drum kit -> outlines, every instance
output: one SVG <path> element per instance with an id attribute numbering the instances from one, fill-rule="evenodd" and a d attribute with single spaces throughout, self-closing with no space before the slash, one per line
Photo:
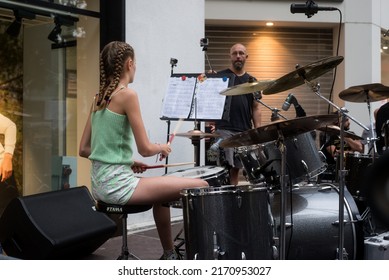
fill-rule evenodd
<path id="1" fill-rule="evenodd" d="M 344 162 L 351 175 L 355 170 L 352 158 L 344 157 L 344 138 L 361 140 L 362 138 L 344 130 L 343 121 L 340 122 L 340 127 L 334 125 L 338 120 L 348 118 L 367 130 L 369 129 L 349 115 L 345 108 L 340 108 L 320 94 L 320 86 L 310 81 L 331 70 L 343 61 L 343 57 L 336 56 L 323 59 L 296 70 L 276 80 L 270 81 L 257 81 L 231 87 L 219 93 L 227 96 L 249 94 L 258 91 L 265 95 L 278 93 L 303 84 L 308 85 L 316 95 L 325 100 L 337 110 L 339 114 L 316 115 L 288 120 L 276 121 L 260 127 L 239 133 L 220 142 L 220 148 L 235 148 L 237 155 L 242 162 L 250 185 L 228 185 L 228 174 L 220 167 L 205 166 L 179 171 L 167 175 L 202 178 L 209 182 L 210 188 L 185 189 L 181 193 L 182 197 L 180 206 L 183 210 L 185 237 L 185 252 L 188 259 L 362 259 L 364 234 L 363 223 L 354 196 L 362 187 L 356 186 L 350 193 L 345 184 L 356 185 L 356 181 L 346 181 L 347 170 L 344 170 Z M 315 178 L 327 168 L 324 157 L 317 149 L 312 133 L 317 130 L 330 134 L 339 135 L 341 140 L 341 156 L 339 170 L 339 184 L 310 184 L 310 180 Z M 367 103 L 370 112 L 370 102 L 389 98 L 389 88 L 377 83 L 351 87 L 338 95 L 345 101 Z M 215 134 L 191 131 L 187 133 L 175 135 L 199 140 L 206 137 L 215 137 Z M 372 131 L 372 142 L 376 137 Z"/>

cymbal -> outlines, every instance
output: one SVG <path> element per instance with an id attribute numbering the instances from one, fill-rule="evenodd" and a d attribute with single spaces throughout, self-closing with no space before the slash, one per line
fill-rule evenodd
<path id="1" fill-rule="evenodd" d="M 270 81 L 258 81 L 245 83 L 230 87 L 220 92 L 221 96 L 222 95 L 230 96 L 247 94 L 251 93 L 261 91 L 267 87 L 269 85 L 275 81 L 271 80 L 268 80 Z"/>
<path id="2" fill-rule="evenodd" d="M 344 58 L 341 56 L 335 56 L 322 59 L 302 67 L 297 68 L 295 71 L 289 73 L 274 81 L 274 83 L 265 88 L 262 93 L 266 95 L 281 92 L 301 85 L 305 83 L 305 80 L 310 81 L 324 74 L 332 69 L 342 62 Z"/>
<path id="3" fill-rule="evenodd" d="M 339 97 L 344 100 L 347 101 L 361 103 L 368 102 L 366 101 L 373 102 L 383 100 L 389 98 L 389 87 L 383 85 L 379 83 L 375 83 L 371 84 L 368 84 L 356 86 L 353 86 L 347 89 L 340 92 Z"/>
<path id="4" fill-rule="evenodd" d="M 201 139 L 206 138 L 210 138 L 219 137 L 220 135 L 216 133 L 205 133 L 200 130 L 190 130 L 190 131 L 183 133 L 176 133 L 175 136 L 184 137 L 186 137 L 192 139 L 196 139 L 200 138 Z"/>
<path id="5" fill-rule="evenodd" d="M 341 131 L 339 126 L 333 125 L 329 125 L 327 126 L 318 128 L 317 130 L 319 130 L 328 134 L 335 135 L 340 135 L 340 133 Z M 362 140 L 365 139 L 353 133 L 346 131 L 344 131 L 344 137 L 349 138 L 355 140 Z"/>
<path id="6" fill-rule="evenodd" d="M 235 135 L 222 141 L 219 146 L 225 148 L 230 148 L 258 144 L 272 141 L 277 140 L 279 136 L 278 131 L 281 131 L 284 137 L 287 138 L 299 135 L 333 123 L 338 119 L 337 115 L 332 114 L 330 115 L 318 115 L 306 117 L 297 118 L 292 120 L 281 121 L 277 121 L 270 124 L 246 131 Z"/>

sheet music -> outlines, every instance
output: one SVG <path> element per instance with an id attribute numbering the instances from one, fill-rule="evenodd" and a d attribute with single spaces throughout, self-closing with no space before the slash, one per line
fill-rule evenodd
<path id="1" fill-rule="evenodd" d="M 195 95 L 197 106 L 197 119 L 221 119 L 223 113 L 226 96 L 219 94 L 224 89 L 228 88 L 228 79 L 216 78 L 207 78 L 203 81 L 198 81 L 196 85 Z M 191 116 L 194 119 L 194 113 L 192 109 Z"/>
<path id="2" fill-rule="evenodd" d="M 189 114 L 190 114 L 193 96 L 196 82 L 196 77 L 185 77 L 185 80 L 181 77 L 170 77 L 167 92 L 163 101 L 163 106 L 161 116 L 169 118 L 188 118 Z"/>
<path id="3" fill-rule="evenodd" d="M 176 73 L 176 76 L 170 77 L 167 92 L 164 98 L 161 113 L 161 118 L 176 119 L 202 119 L 206 120 L 221 119 L 223 114 L 226 96 L 220 94 L 220 92 L 227 88 L 230 81 L 230 77 L 207 77 L 196 74 L 187 74 L 191 76 L 183 74 L 179 76 Z"/>

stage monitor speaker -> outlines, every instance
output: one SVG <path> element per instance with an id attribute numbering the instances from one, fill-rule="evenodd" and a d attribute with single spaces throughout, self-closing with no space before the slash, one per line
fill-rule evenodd
<path id="1" fill-rule="evenodd" d="M 116 232 L 116 223 L 104 213 L 98 212 L 94 209 L 95 204 L 91 196 L 89 190 L 84 186 L 79 187 L 16 198 L 7 206 L 0 220 L 0 242 L 7 255 L 13 257 L 21 259 L 47 260 L 52 259 L 78 259 L 92 253 Z"/>

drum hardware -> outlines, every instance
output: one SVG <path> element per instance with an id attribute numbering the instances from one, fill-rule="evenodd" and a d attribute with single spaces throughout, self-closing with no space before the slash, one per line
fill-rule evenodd
<path id="1" fill-rule="evenodd" d="M 208 138 L 217 137 L 221 136 L 216 133 L 205 133 L 200 130 L 195 128 L 194 130 L 191 130 L 185 133 L 176 133 L 175 136 L 182 137 L 190 138 L 194 147 L 194 157 L 196 164 L 194 165 L 199 166 L 200 166 L 200 140 L 204 138 Z"/>
<path id="2" fill-rule="evenodd" d="M 279 117 L 284 118 L 282 119 L 287 120 L 287 118 L 283 116 L 283 115 L 279 113 L 280 111 L 279 109 L 275 108 L 272 107 L 266 104 L 262 101 L 259 99 L 255 98 L 255 101 L 261 104 L 267 108 L 271 111 L 272 111 L 271 120 L 272 122 L 275 121 L 279 120 Z"/>
<path id="3" fill-rule="evenodd" d="M 223 256 L 225 253 L 225 252 L 220 250 L 220 246 L 218 244 L 217 240 L 217 236 L 216 232 L 213 232 L 213 254 L 214 260 L 218 260 L 219 258 L 219 256 Z"/>
<path id="4" fill-rule="evenodd" d="M 346 120 L 346 117 L 352 120 L 357 124 L 366 130 L 369 131 L 367 127 L 348 114 L 348 111 L 345 107 L 341 108 L 329 100 L 325 97 L 321 95 L 320 90 L 320 84 L 310 82 L 306 77 L 306 73 L 303 68 L 303 71 L 299 71 L 298 74 L 302 78 L 304 79 L 306 85 L 320 98 L 324 100 L 336 109 L 341 119 L 340 124 L 340 155 L 339 188 L 340 192 L 339 201 L 339 219 L 340 221 L 344 214 L 344 199 L 343 201 L 344 194 L 345 180 L 346 172 L 344 169 L 344 130 L 344 124 Z M 343 248 L 344 241 L 344 228 L 343 223 L 339 223 L 339 248 Z M 339 253 L 344 251 L 343 249 L 342 250 L 338 250 L 339 254 L 337 259 L 342 260 L 345 256 Z"/>

